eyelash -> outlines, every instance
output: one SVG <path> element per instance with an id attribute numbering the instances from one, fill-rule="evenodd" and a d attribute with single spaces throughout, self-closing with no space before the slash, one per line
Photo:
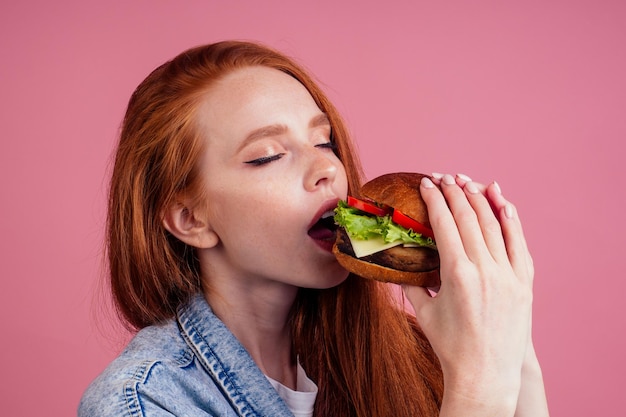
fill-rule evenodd
<path id="1" fill-rule="evenodd" d="M 266 164 L 272 162 L 281 158 L 286 154 L 282 153 L 272 155 L 259 158 L 249 161 L 244 162 L 251 165 L 258 166 Z"/>
<path id="2" fill-rule="evenodd" d="M 328 149 L 330 149 L 334 151 L 337 149 L 337 145 L 333 142 L 329 142 L 331 141 L 324 143 L 316 145 L 317 148 Z"/>
<path id="3" fill-rule="evenodd" d="M 260 166 L 280 159 L 286 154 L 282 153 L 277 154 L 263 157 L 248 161 L 245 161 L 245 163 L 255 166 Z M 328 142 L 316 145 L 315 146 L 316 148 L 336 150 L 338 148 L 334 142 Z"/>

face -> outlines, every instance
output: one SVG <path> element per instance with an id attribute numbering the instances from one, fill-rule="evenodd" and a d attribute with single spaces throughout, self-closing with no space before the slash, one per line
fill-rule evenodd
<path id="1" fill-rule="evenodd" d="M 251 284 L 266 283 L 293 287 L 326 288 L 336 285 L 346 278 L 347 272 L 339 266 L 331 252 L 335 234 L 319 220 L 331 214 L 338 200 L 347 196 L 347 180 L 343 165 L 334 153 L 330 139 L 331 128 L 327 119 L 303 85 L 285 73 L 267 67 L 252 67 L 237 70 L 219 81 L 207 94 L 199 113 L 199 122 L 206 142 L 201 171 L 208 198 L 208 227 L 218 236 L 219 244 L 199 252 L 205 278 L 226 277 Z"/>

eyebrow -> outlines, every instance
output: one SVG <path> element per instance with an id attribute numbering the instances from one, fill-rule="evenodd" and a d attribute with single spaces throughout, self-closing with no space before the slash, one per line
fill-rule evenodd
<path id="1" fill-rule="evenodd" d="M 326 113 L 322 113 L 312 119 L 309 124 L 309 128 L 313 128 L 323 126 L 329 126 L 330 128 L 330 121 Z"/>
<path id="2" fill-rule="evenodd" d="M 255 129 L 248 134 L 237 149 L 238 152 L 250 143 L 262 138 L 281 135 L 288 131 L 287 126 L 282 124 L 274 124 Z M 325 126 L 330 126 L 330 121 L 326 113 L 321 113 L 310 120 L 309 124 L 309 128 L 313 128 Z"/>

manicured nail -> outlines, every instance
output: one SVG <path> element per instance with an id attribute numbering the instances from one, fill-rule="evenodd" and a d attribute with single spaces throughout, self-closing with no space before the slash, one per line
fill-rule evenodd
<path id="1" fill-rule="evenodd" d="M 502 191 L 499 185 L 496 181 L 493 181 L 494 186 L 496 190 L 499 194 L 502 194 Z"/>
<path id="2" fill-rule="evenodd" d="M 469 182 L 473 180 L 468 176 L 464 174 L 458 173 L 457 172 L 457 177 L 466 182 Z"/>
<path id="3" fill-rule="evenodd" d="M 476 194 L 480 191 L 474 182 L 467 182 L 465 185 L 465 189 L 471 194 Z"/>
<path id="4" fill-rule="evenodd" d="M 425 188 L 430 189 L 430 188 L 434 188 L 434 183 L 427 177 L 422 177 L 421 181 L 421 185 Z"/>
<path id="5" fill-rule="evenodd" d="M 455 178 L 452 176 L 448 174 L 445 174 L 442 178 L 442 182 L 447 185 L 451 185 L 456 184 Z"/>
<path id="6" fill-rule="evenodd" d="M 510 219 L 513 218 L 513 209 L 511 205 L 510 204 L 506 204 L 504 208 L 504 211 L 506 218 Z"/>
<path id="7" fill-rule="evenodd" d="M 434 178 L 438 180 L 440 180 L 444 175 L 445 174 L 434 172 L 430 175 Z"/>

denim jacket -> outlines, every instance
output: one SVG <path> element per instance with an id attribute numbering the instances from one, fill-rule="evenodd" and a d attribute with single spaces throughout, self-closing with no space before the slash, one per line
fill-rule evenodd
<path id="1" fill-rule="evenodd" d="M 79 402 L 78 417 L 157 416 L 252 416 L 293 417 L 290 411 L 245 349 L 223 323 L 216 317 L 203 297 L 198 294 L 186 305 L 179 309 L 176 319 L 142 329 L 131 341 L 126 348 L 90 385 Z"/>

